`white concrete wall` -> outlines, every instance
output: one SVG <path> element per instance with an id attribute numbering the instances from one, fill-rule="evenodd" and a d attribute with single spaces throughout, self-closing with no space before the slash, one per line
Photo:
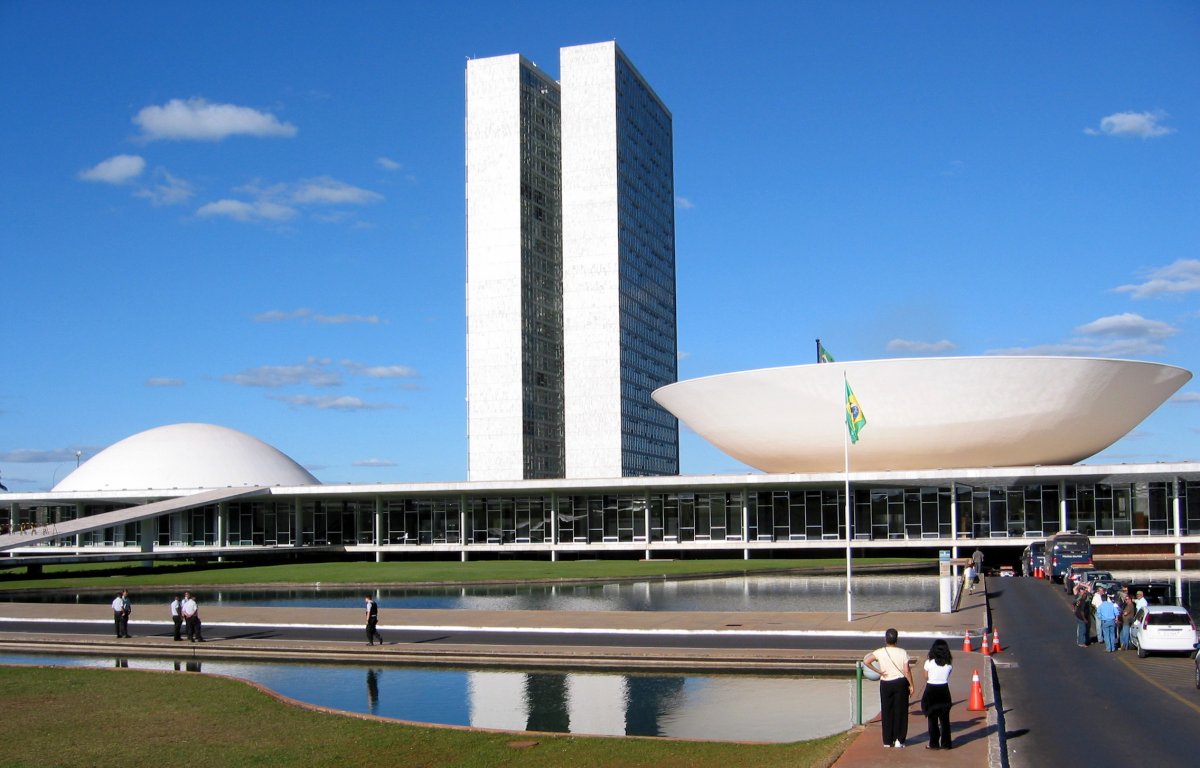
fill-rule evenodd
<path id="1" fill-rule="evenodd" d="M 616 132 L 616 44 L 609 42 L 561 49 L 563 209 L 563 248 L 566 477 L 571 478 L 618 477 L 622 475 L 619 323 L 618 178 Z"/>
<path id="2" fill-rule="evenodd" d="M 469 480 L 515 479 L 523 477 L 522 449 L 520 147 L 520 55 L 468 60 L 466 73 L 467 369 Z"/>

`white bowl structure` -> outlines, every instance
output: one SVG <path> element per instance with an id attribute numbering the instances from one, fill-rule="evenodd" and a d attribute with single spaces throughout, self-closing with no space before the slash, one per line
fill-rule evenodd
<path id="1" fill-rule="evenodd" d="M 56 485 L 54 491 L 168 490 L 181 489 L 208 489 L 248 486 L 291 486 L 320 484 L 317 479 L 284 453 L 252 436 L 226 427 L 200 423 L 182 423 L 153 428 L 124 439 L 99 452 Z"/>
<path id="2" fill-rule="evenodd" d="M 857 443 L 849 446 L 850 471 L 868 471 L 1073 464 L 1094 455 L 1125 435 L 1188 381 L 1193 374 L 1178 367 L 1144 362 L 1074 357 L 990 356 L 852 361 L 743 371 L 678 382 L 654 391 L 654 399 L 701 436 L 737 460 L 767 473 L 841 472 L 845 462 L 845 379 L 849 383 L 867 420 Z"/>

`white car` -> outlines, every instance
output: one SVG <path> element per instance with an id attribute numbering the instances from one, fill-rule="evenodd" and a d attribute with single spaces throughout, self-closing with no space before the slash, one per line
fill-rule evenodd
<path id="1" fill-rule="evenodd" d="M 1187 610 L 1183 607 L 1166 605 L 1151 605 L 1140 613 L 1130 628 L 1130 643 L 1137 648 L 1139 658 L 1144 658 L 1151 652 L 1190 652 L 1194 650 L 1197 641 L 1195 624 Z"/>

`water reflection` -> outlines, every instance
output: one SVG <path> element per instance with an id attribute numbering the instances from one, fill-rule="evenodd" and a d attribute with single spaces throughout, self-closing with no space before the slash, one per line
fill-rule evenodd
<path id="1" fill-rule="evenodd" d="M 383 670 L 368 669 L 366 673 L 367 701 L 367 708 L 369 713 L 373 715 L 378 715 L 379 697 L 379 687 L 378 680 Z"/>
<path id="2" fill-rule="evenodd" d="M 846 730 L 854 723 L 854 680 L 781 677 L 652 675 L 625 674 L 441 670 L 389 667 L 385 676 L 379 668 L 332 665 L 301 665 L 210 661 L 204 663 L 204 671 L 254 681 L 291 698 L 331 708 L 404 720 L 519 731 L 524 730 L 583 734 L 661 736 L 690 739 L 788 742 L 821 737 Z M 0 656 L 0 663 L 103 666 L 200 671 L 199 661 L 125 658 L 25 656 Z M 877 685 L 865 684 L 863 694 L 865 719 L 878 713 Z"/>
<path id="3" fill-rule="evenodd" d="M 834 576 L 753 575 L 710 579 L 560 585 L 528 584 L 523 585 L 387 588 L 376 591 L 381 608 L 401 609 L 695 611 L 819 611 L 840 612 L 845 610 L 845 578 Z M 938 577 L 905 575 L 874 576 L 854 576 L 854 608 L 859 611 L 938 611 Z M 307 607 L 345 607 L 362 604 L 361 590 L 308 588 L 279 590 L 219 590 L 204 593 L 205 604 Z M 96 596 L 47 595 L 46 602 L 96 602 Z M 36 601 L 44 598 L 26 595 L 20 601 Z M 8 599 L 0 592 L 0 600 Z"/>

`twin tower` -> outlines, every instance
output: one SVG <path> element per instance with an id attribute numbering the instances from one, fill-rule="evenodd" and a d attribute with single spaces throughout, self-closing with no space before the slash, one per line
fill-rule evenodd
<path id="1" fill-rule="evenodd" d="M 471 481 L 673 475 L 679 472 L 678 422 L 650 398 L 652 390 L 677 380 L 677 357 L 672 117 L 666 107 L 614 42 L 561 48 L 558 82 L 520 54 L 469 60 L 466 69 L 467 336 L 469 475 Z"/>

